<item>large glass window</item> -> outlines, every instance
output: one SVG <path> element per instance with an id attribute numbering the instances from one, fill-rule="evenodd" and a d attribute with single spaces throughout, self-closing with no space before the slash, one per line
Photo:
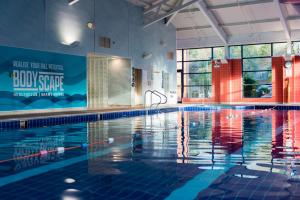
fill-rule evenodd
<path id="1" fill-rule="evenodd" d="M 274 43 L 273 46 L 273 55 L 271 56 L 285 56 L 287 53 L 287 43 Z"/>
<path id="2" fill-rule="evenodd" d="M 185 89 L 188 98 L 207 98 L 211 97 L 212 74 L 212 65 L 210 60 L 204 60 L 202 61 L 189 61 L 184 63 L 184 75 Z"/>
<path id="3" fill-rule="evenodd" d="M 217 47 L 213 48 L 213 58 L 214 60 L 221 59 L 225 59 L 225 48 L 223 47 Z"/>
<path id="4" fill-rule="evenodd" d="M 241 46 L 230 46 L 229 49 L 230 58 L 233 59 L 241 59 L 242 55 L 241 57 Z"/>
<path id="5" fill-rule="evenodd" d="M 260 44 L 256 45 L 247 45 L 243 46 L 243 58 L 260 57 L 266 57 L 271 56 L 271 44 Z"/>
<path id="6" fill-rule="evenodd" d="M 186 61 L 204 60 L 211 60 L 212 58 L 212 49 L 210 48 L 204 48 L 200 49 L 190 49 L 184 50 L 185 60 Z"/>
<path id="7" fill-rule="evenodd" d="M 182 61 L 182 50 L 177 50 L 176 53 L 177 61 L 180 62 Z"/>
<path id="8" fill-rule="evenodd" d="M 293 48 L 292 46 L 293 54 L 298 55 L 300 55 L 300 42 L 293 42 Z"/>
<path id="9" fill-rule="evenodd" d="M 272 73 L 271 44 L 262 44 L 258 45 L 249 45 L 243 46 L 243 77 L 243 96 L 246 98 L 268 98 L 272 97 Z"/>
<path id="10" fill-rule="evenodd" d="M 276 43 L 243 45 L 235 45 L 229 47 L 229 55 L 230 59 L 242 59 L 243 91 L 243 96 L 246 98 L 268 98 L 272 97 L 272 56 L 282 56 L 286 55 L 287 49 L 287 43 L 283 42 Z M 177 52 L 177 69 L 182 71 L 183 87 L 185 97 L 192 98 L 207 98 L 211 97 L 212 79 L 212 60 L 225 59 L 225 47 L 213 47 L 211 48 L 203 48 L 179 50 Z M 298 41 L 292 43 L 293 54 L 300 55 L 300 42 Z"/>

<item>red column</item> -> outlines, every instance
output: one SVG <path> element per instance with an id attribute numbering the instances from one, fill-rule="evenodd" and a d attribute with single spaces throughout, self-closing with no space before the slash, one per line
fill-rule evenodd
<path id="1" fill-rule="evenodd" d="M 283 77 L 284 65 L 284 61 L 283 57 L 273 57 L 272 60 L 272 65 L 274 80 L 272 84 L 273 84 L 273 97 L 274 102 L 278 103 L 282 103 L 284 94 L 283 91 Z"/>
<path id="2" fill-rule="evenodd" d="M 242 92 L 242 66 L 241 59 L 235 59 L 230 61 L 231 75 L 231 91 L 229 92 L 231 95 L 231 103 L 237 103 L 241 102 Z"/>

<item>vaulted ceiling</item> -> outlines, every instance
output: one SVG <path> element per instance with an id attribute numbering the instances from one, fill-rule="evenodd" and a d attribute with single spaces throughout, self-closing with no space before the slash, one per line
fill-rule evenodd
<path id="1" fill-rule="evenodd" d="M 177 29 L 177 44 L 178 48 L 217 46 L 252 43 L 271 42 L 281 42 L 291 40 L 300 40 L 300 0 L 127 0 L 144 8 L 144 14 L 145 28 L 163 19 L 168 26 L 171 22 Z"/>

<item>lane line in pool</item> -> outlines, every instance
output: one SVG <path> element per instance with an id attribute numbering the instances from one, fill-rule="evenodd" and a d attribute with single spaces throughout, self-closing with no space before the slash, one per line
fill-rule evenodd
<path id="1" fill-rule="evenodd" d="M 32 169 L 12 175 L 1 178 L 0 179 L 0 187 L 2 187 L 8 184 L 23 180 L 27 178 L 45 173 L 50 171 L 55 170 L 75 164 L 83 161 L 101 156 L 108 155 L 106 154 L 112 153 L 112 150 L 116 148 L 122 150 L 130 148 L 133 145 L 130 143 L 126 143 L 128 144 L 123 144 L 98 151 L 97 152 L 89 153 L 89 155 L 84 155 L 73 158 L 55 163 Z"/>
<path id="2" fill-rule="evenodd" d="M 185 183 L 182 187 L 178 188 L 171 193 L 167 198 L 164 199 L 168 200 L 191 200 L 196 198 L 200 192 L 206 189 L 216 180 L 222 175 L 228 171 L 233 167 L 235 166 L 235 165 L 228 163 L 227 165 L 221 166 L 225 168 L 221 170 L 206 170 L 200 173 Z M 275 129 L 275 133 L 276 135 L 282 132 L 285 125 L 284 125 Z M 251 148 L 249 147 L 258 143 L 257 141 L 252 141 L 252 145 L 248 144 L 248 148 Z M 230 154 L 225 157 L 226 160 L 230 160 Z M 242 149 L 238 149 L 238 150 L 232 153 L 231 155 L 236 153 L 240 151 Z"/>

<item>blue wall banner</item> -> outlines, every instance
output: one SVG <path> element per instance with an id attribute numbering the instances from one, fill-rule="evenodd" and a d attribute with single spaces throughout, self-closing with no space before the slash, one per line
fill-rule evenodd
<path id="1" fill-rule="evenodd" d="M 86 96 L 87 92 L 86 83 L 86 57 L 48 52 L 10 47 L 0 46 L 0 111 L 26 110 L 33 109 L 86 107 L 87 103 Z"/>

